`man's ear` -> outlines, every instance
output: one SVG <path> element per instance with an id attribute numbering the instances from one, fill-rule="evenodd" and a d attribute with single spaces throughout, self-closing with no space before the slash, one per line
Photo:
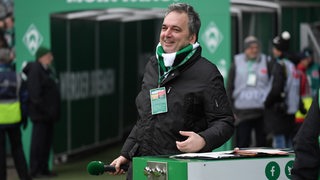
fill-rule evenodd
<path id="1" fill-rule="evenodd" d="M 190 36 L 189 39 L 190 43 L 193 44 L 195 43 L 197 38 L 196 39 L 196 34 L 194 34 Z"/>

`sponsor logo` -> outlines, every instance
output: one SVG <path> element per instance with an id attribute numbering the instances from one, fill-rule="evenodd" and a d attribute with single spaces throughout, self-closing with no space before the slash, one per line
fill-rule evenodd
<path id="1" fill-rule="evenodd" d="M 202 40 L 203 40 L 206 47 L 209 51 L 210 53 L 214 53 L 219 46 L 223 39 L 223 36 L 221 32 L 214 22 L 210 22 L 205 29 L 205 30 L 202 36 Z"/>
<path id="2" fill-rule="evenodd" d="M 26 47 L 32 56 L 36 54 L 35 53 L 43 41 L 43 37 L 37 28 L 34 24 L 31 24 L 25 33 L 23 37 L 23 41 Z"/>

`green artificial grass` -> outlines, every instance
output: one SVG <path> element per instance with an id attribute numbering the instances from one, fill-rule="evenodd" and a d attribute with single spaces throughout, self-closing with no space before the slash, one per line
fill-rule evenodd
<path id="1" fill-rule="evenodd" d="M 125 175 L 117 176 L 110 175 L 107 173 L 97 176 L 90 175 L 87 171 L 87 166 L 89 162 L 97 160 L 101 161 L 107 164 L 112 162 L 114 159 L 118 157 L 120 151 L 121 145 L 115 145 L 95 154 L 93 154 L 83 158 L 74 160 L 70 162 L 64 164 L 56 165 L 53 167 L 54 171 L 58 173 L 58 176 L 53 180 L 103 180 L 101 179 L 108 180 L 125 180 Z"/>
<path id="2" fill-rule="evenodd" d="M 114 176 L 107 173 L 97 176 L 90 175 L 87 171 L 87 166 L 89 162 L 97 160 L 101 161 L 107 164 L 111 163 L 114 159 L 118 157 L 122 144 L 117 144 L 104 148 L 98 152 L 85 155 L 79 155 L 71 160 L 61 164 L 53 165 L 53 171 L 59 175 L 53 178 L 38 178 L 34 180 L 103 180 L 125 180 L 127 176 L 123 175 Z M 15 169 L 10 169 L 8 175 L 8 180 L 19 180 L 17 175 Z"/>

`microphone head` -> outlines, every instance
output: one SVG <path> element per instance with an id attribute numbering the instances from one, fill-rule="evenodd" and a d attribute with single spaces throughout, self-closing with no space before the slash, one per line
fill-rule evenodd
<path id="1" fill-rule="evenodd" d="M 87 166 L 87 170 L 90 175 L 102 175 L 104 172 L 104 163 L 100 161 L 91 161 Z"/>

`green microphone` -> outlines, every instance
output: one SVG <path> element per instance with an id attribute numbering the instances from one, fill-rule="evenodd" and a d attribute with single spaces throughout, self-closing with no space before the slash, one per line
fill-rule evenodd
<path id="1" fill-rule="evenodd" d="M 116 170 L 114 166 L 109 165 L 105 165 L 103 162 L 99 161 L 91 161 L 87 166 L 87 170 L 90 175 L 101 175 L 105 172 L 115 172 Z M 128 165 L 122 165 L 119 167 L 125 171 L 129 170 L 128 169 Z"/>

